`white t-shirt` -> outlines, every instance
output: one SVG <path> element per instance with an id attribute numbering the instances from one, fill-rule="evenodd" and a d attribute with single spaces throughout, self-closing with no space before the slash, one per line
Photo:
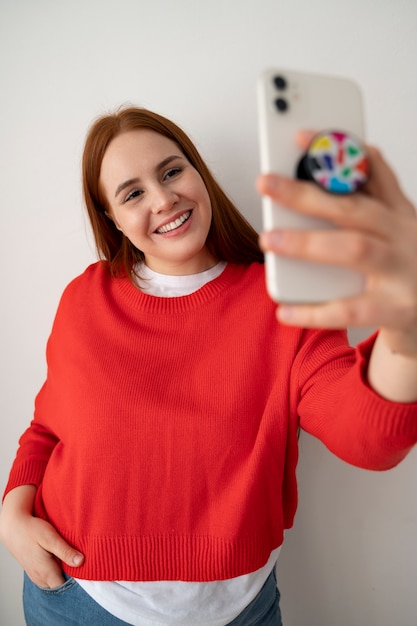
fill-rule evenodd
<path id="1" fill-rule="evenodd" d="M 210 582 L 159 581 L 154 582 L 96 581 L 77 579 L 81 587 L 101 606 L 116 617 L 134 626 L 203 626 L 225 626 L 241 613 L 252 600 L 256 597 L 275 565 L 280 551 L 280 547 L 272 551 L 266 564 L 257 571 L 231 579 Z M 139 269 L 140 279 L 136 279 L 138 286 L 145 294 L 161 297 L 175 297 L 189 295 L 220 275 L 226 267 L 226 262 L 221 262 L 209 270 L 194 275 L 176 276 L 159 274 L 142 264 Z"/>

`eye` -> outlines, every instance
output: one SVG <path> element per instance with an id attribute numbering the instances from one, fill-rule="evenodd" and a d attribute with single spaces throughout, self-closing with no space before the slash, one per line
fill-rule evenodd
<path id="1" fill-rule="evenodd" d="M 143 191 L 140 189 L 135 189 L 131 191 L 130 191 L 128 195 L 125 197 L 124 202 L 125 203 L 130 201 L 142 195 Z"/>
<path id="2" fill-rule="evenodd" d="M 164 176 L 164 180 L 172 178 L 178 175 L 179 174 L 183 171 L 183 168 L 179 167 L 173 167 L 175 168 L 171 168 L 166 172 Z"/>

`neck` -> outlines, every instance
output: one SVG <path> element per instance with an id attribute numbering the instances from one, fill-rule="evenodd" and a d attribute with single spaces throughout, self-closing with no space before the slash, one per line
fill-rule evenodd
<path id="1" fill-rule="evenodd" d="M 219 259 L 208 252 L 203 255 L 186 261 L 170 262 L 164 262 L 146 257 L 144 262 L 147 267 L 156 272 L 162 274 L 176 276 L 197 274 L 208 270 L 215 266 L 219 261 Z"/>

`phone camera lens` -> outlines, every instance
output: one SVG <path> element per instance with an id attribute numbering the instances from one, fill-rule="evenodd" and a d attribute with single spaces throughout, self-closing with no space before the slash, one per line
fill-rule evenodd
<path id="1" fill-rule="evenodd" d="M 274 77 L 274 83 L 275 87 L 279 90 L 283 90 L 286 89 L 287 85 L 287 83 L 286 79 L 282 76 L 278 76 L 280 75 Z"/>
<path id="2" fill-rule="evenodd" d="M 288 109 L 288 101 L 283 98 L 279 98 L 275 100 L 275 105 L 278 111 L 282 112 L 286 112 Z"/>

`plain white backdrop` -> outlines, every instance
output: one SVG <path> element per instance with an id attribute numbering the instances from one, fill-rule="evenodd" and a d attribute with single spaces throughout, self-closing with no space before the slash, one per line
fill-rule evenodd
<path id="1" fill-rule="evenodd" d="M 87 127 L 95 117 L 126 102 L 144 105 L 172 118 L 189 132 L 224 187 L 256 228 L 260 229 L 260 201 L 254 189 L 258 160 L 255 86 L 257 75 L 266 67 L 275 65 L 351 77 L 361 85 L 365 100 L 368 140 L 380 146 L 396 169 L 408 194 L 417 202 L 417 82 L 415 78 L 417 3 L 413 0 L 352 0 L 348 3 L 335 0 L 121 0 L 0 0 L 0 155 L 1 389 L 0 484 L 4 486 L 20 435 L 31 420 L 34 398 L 45 376 L 45 346 L 60 294 L 68 281 L 96 259 L 82 204 L 80 185 L 80 156 Z M 415 449 L 399 467 L 387 473 L 370 473 L 350 467 L 335 458 L 318 442 L 302 434 L 299 471 L 300 505 L 295 528 L 287 533 L 278 568 L 285 626 L 417 626 L 417 453 Z M 22 626 L 24 621 L 20 603 L 22 572 L 2 546 L 0 550 L 0 623 L 4 626 Z M 363 333 L 354 333 L 351 340 L 356 341 Z"/>

